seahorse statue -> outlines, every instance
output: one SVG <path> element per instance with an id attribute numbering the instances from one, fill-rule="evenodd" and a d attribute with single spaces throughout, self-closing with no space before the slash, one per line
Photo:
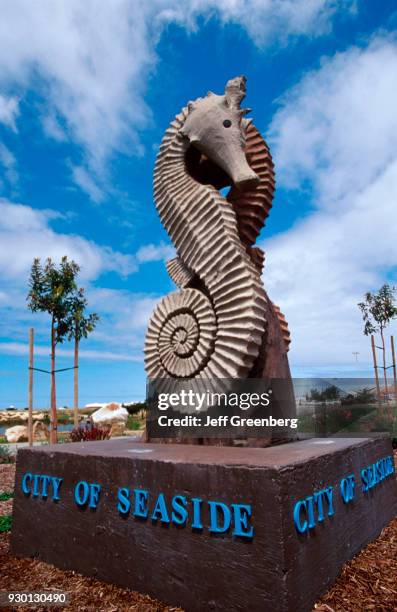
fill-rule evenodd
<path id="1" fill-rule="evenodd" d="M 271 207 L 275 185 L 273 164 L 268 147 L 250 119 L 243 117 L 251 110 L 239 108 L 246 91 L 246 77 L 237 77 L 227 82 L 224 96 L 210 92 L 182 109 L 166 131 L 158 154 L 154 175 L 154 196 L 159 216 L 177 251 L 177 257 L 167 263 L 168 272 L 179 289 L 164 297 L 158 304 L 149 322 L 145 345 L 145 362 L 148 378 L 212 378 L 221 379 L 273 377 L 286 378 L 290 377 L 287 356 L 289 333 L 285 318 L 267 297 L 261 277 L 265 254 L 254 245 Z M 231 188 L 226 198 L 219 191 L 230 184 Z"/>

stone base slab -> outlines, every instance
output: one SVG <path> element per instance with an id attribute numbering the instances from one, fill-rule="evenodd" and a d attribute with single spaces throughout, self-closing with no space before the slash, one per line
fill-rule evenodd
<path id="1" fill-rule="evenodd" d="M 267 448 L 241 448 L 146 444 L 127 439 L 37 447 L 18 451 L 11 551 L 18 556 L 37 557 L 46 562 L 149 594 L 167 603 L 189 611 L 224 610 L 284 612 L 310 611 L 314 603 L 336 578 L 343 564 L 380 533 L 381 529 L 397 514 L 397 486 L 394 472 L 390 473 L 391 442 L 387 439 L 313 439 Z"/>

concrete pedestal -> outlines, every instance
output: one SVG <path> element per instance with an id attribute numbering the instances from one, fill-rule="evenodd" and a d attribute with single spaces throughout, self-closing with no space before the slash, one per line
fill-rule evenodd
<path id="1" fill-rule="evenodd" d="M 316 600 L 334 581 L 344 563 L 375 537 L 397 512 L 397 484 L 391 465 L 392 447 L 388 439 L 315 439 L 267 448 L 241 448 L 146 444 L 126 440 L 71 444 L 20 450 L 18 454 L 12 537 L 12 551 L 19 556 L 34 556 L 52 564 L 132 588 L 189 611 L 218 610 L 245 610 L 266 612 L 309 611 Z"/>

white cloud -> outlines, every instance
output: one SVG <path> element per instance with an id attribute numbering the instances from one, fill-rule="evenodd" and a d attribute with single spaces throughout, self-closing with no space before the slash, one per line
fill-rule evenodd
<path id="1" fill-rule="evenodd" d="M 19 102 L 18 98 L 12 96 L 8 97 L 0 94 L 0 123 L 2 123 L 16 132 L 16 119 L 19 113 Z"/>
<path id="2" fill-rule="evenodd" d="M 307 177 L 314 182 L 318 205 L 332 207 L 348 195 L 355 194 L 376 178 L 380 171 L 394 159 L 397 146 L 397 114 L 395 110 L 395 93 L 397 86 L 397 45 L 394 37 L 386 38 L 377 38 L 365 49 L 355 47 L 330 59 L 325 60 L 320 70 L 307 75 L 283 100 L 283 107 L 276 113 L 270 128 L 270 140 L 275 142 L 278 167 L 278 175 L 286 186 L 294 187 Z"/>
<path id="3" fill-rule="evenodd" d="M 80 188 L 88 194 L 93 202 L 98 203 L 102 202 L 104 200 L 105 194 L 92 177 L 92 176 L 84 167 L 80 166 L 72 166 L 72 173 L 74 181 Z"/>
<path id="4" fill-rule="evenodd" d="M 100 246 L 78 235 L 56 233 L 50 226 L 50 219 L 54 217 L 53 211 L 37 210 L 21 204 L 14 204 L 0 199 L 0 275 L 5 279 L 12 279 L 15 283 L 22 279 L 26 281 L 31 264 L 34 257 L 46 258 L 50 257 L 58 261 L 64 254 L 81 264 L 81 277 L 86 280 L 97 278 L 103 271 L 115 271 L 122 274 L 128 274 L 136 270 L 136 263 L 133 257 L 114 251 L 106 246 Z"/>
<path id="5" fill-rule="evenodd" d="M 90 287 L 87 294 L 91 309 L 101 314 L 101 323 L 95 333 L 96 339 L 110 347 L 128 347 L 131 352 L 142 354 L 143 339 L 149 319 L 159 298 L 158 296 L 135 294 L 129 291 L 117 290 L 100 287 Z"/>
<path id="6" fill-rule="evenodd" d="M 58 119 L 55 114 L 48 110 L 48 114 L 43 117 L 42 121 L 42 125 L 45 132 L 48 136 L 59 142 L 63 142 L 67 141 L 67 136 Z"/>
<path id="7" fill-rule="evenodd" d="M 142 361 L 142 357 L 138 355 L 134 356 L 118 352 L 98 350 L 91 350 L 81 349 L 79 352 L 79 356 L 84 359 L 90 359 L 110 361 L 127 361 L 138 362 Z M 0 354 L 19 355 L 28 355 L 29 351 L 29 347 L 28 343 L 6 342 L 0 342 Z M 44 346 L 35 344 L 34 350 L 35 352 L 35 356 L 41 356 L 48 357 L 49 350 L 48 346 Z M 73 349 L 65 349 L 61 347 L 57 347 L 57 354 L 58 358 L 69 357 L 73 357 L 74 353 Z"/>
<path id="8" fill-rule="evenodd" d="M 276 43 L 282 45 L 295 38 L 306 36 L 314 38 L 329 33 L 332 28 L 332 21 L 336 13 L 343 12 L 353 15 L 357 9 L 357 2 L 353 0 L 324 0 L 245 0 L 241 1 L 231 0 L 200 0 L 196 2 L 189 2 L 190 7 L 180 10 L 174 8 L 174 13 L 170 12 L 170 18 L 178 16 L 180 21 L 192 24 L 193 18 L 199 13 L 216 12 L 222 21 L 241 24 L 257 44 L 261 47 Z"/>
<path id="9" fill-rule="evenodd" d="M 164 245 L 149 245 L 147 251 L 143 246 L 140 256 L 122 254 L 104 246 L 100 246 L 78 235 L 57 233 L 51 226 L 51 221 L 65 216 L 53 210 L 38 210 L 22 204 L 15 204 L 0 199 L 0 274 L 2 285 L 0 293 L 0 336 L 11 341 L 0 343 L 0 353 L 15 354 L 25 354 L 26 347 L 22 342 L 30 326 L 34 326 L 38 345 L 38 355 L 48 355 L 48 348 L 43 345 L 48 339 L 48 315 L 44 313 L 31 314 L 26 305 L 27 283 L 33 257 L 50 258 L 57 262 L 64 254 L 81 264 L 80 279 L 87 289 L 89 312 L 97 312 L 100 316 L 100 322 L 92 338 L 87 341 L 87 347 L 82 352 L 82 356 L 91 359 L 130 361 L 142 361 L 143 336 L 150 316 L 158 299 L 157 296 L 137 294 L 127 290 L 117 290 L 96 286 L 102 273 L 111 271 L 123 276 L 135 272 L 139 265 L 165 257 L 169 248 Z M 59 347 L 59 356 L 71 356 L 69 348 Z"/>
<path id="10" fill-rule="evenodd" d="M 359 350 L 363 359 L 370 360 L 369 340 L 362 335 L 362 321 L 357 306 L 365 291 L 375 289 L 394 275 L 397 264 L 397 226 L 395 222 L 397 183 L 397 122 L 392 96 L 397 86 L 397 44 L 394 38 L 377 37 L 366 48 L 354 48 L 325 61 L 319 70 L 306 76 L 284 99 L 270 126 L 276 168 L 281 184 L 292 189 L 312 184 L 312 202 L 317 209 L 309 218 L 296 224 L 292 229 L 265 242 L 264 247 L 268 252 L 268 265 L 263 276 L 270 294 L 286 313 L 292 332 L 292 358 L 295 363 L 347 363 L 353 360 L 352 352 Z"/>
<path id="11" fill-rule="evenodd" d="M 111 2 L 70 0 L 66 2 L 14 0 L 2 5 L 0 25 L 0 85 L 5 89 L 17 89 L 22 93 L 30 87 L 36 88 L 47 104 L 42 120 L 46 133 L 58 140 L 68 138 L 81 145 L 84 152 L 83 168 L 105 183 L 107 178 L 105 162 L 114 151 L 142 153 L 137 132 L 151 119 L 151 113 L 144 101 L 147 79 L 156 64 L 156 45 L 164 28 L 172 21 L 191 29 L 196 28 L 198 17 L 216 15 L 221 21 L 240 24 L 259 46 L 281 42 L 301 36 L 315 37 L 330 31 L 335 13 L 350 12 L 355 5 L 354 0 L 246 0 L 240 3 L 233 0 L 192 0 L 188 2 L 157 0 L 143 3 L 132 0 L 115 0 Z M 0 118 L 14 128 L 17 109 L 17 99 L 0 97 Z M 101 197 L 96 187 L 97 180 L 90 181 L 79 170 L 73 177 L 97 202 Z"/>
<path id="12" fill-rule="evenodd" d="M 4 143 L 0 142 L 0 164 L 3 168 L 3 174 L 10 185 L 13 186 L 18 182 L 17 162 L 15 157 L 8 147 L 5 146 Z"/>
<path id="13" fill-rule="evenodd" d="M 156 261 L 167 260 L 175 256 L 175 249 L 171 246 L 164 244 L 162 241 L 159 245 L 151 244 L 143 246 L 137 251 L 136 257 L 139 262 L 149 262 Z"/>

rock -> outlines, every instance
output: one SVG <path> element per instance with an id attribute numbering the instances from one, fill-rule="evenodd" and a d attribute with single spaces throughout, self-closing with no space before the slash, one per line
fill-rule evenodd
<path id="1" fill-rule="evenodd" d="M 49 440 L 49 430 L 47 426 L 43 423 L 40 421 L 36 421 L 33 425 L 33 440 L 36 441 L 45 441 Z"/>
<path id="2" fill-rule="evenodd" d="M 23 441 L 27 441 L 28 437 L 28 431 L 27 426 L 19 425 L 11 427 L 5 430 L 5 435 L 8 443 L 14 443 Z"/>
<path id="3" fill-rule="evenodd" d="M 126 423 L 123 421 L 117 421 L 112 424 L 110 432 L 110 437 L 116 437 L 121 436 L 123 435 L 126 428 Z"/>
<path id="4" fill-rule="evenodd" d="M 41 412 L 35 413 L 34 411 L 33 416 L 35 420 L 44 420 L 48 415 L 48 413 L 46 412 Z"/>
<path id="5" fill-rule="evenodd" d="M 91 416 L 92 421 L 96 424 L 101 425 L 112 425 L 115 423 L 120 422 L 126 424 L 128 416 L 127 410 L 116 403 L 112 403 L 105 406 L 94 412 Z"/>

